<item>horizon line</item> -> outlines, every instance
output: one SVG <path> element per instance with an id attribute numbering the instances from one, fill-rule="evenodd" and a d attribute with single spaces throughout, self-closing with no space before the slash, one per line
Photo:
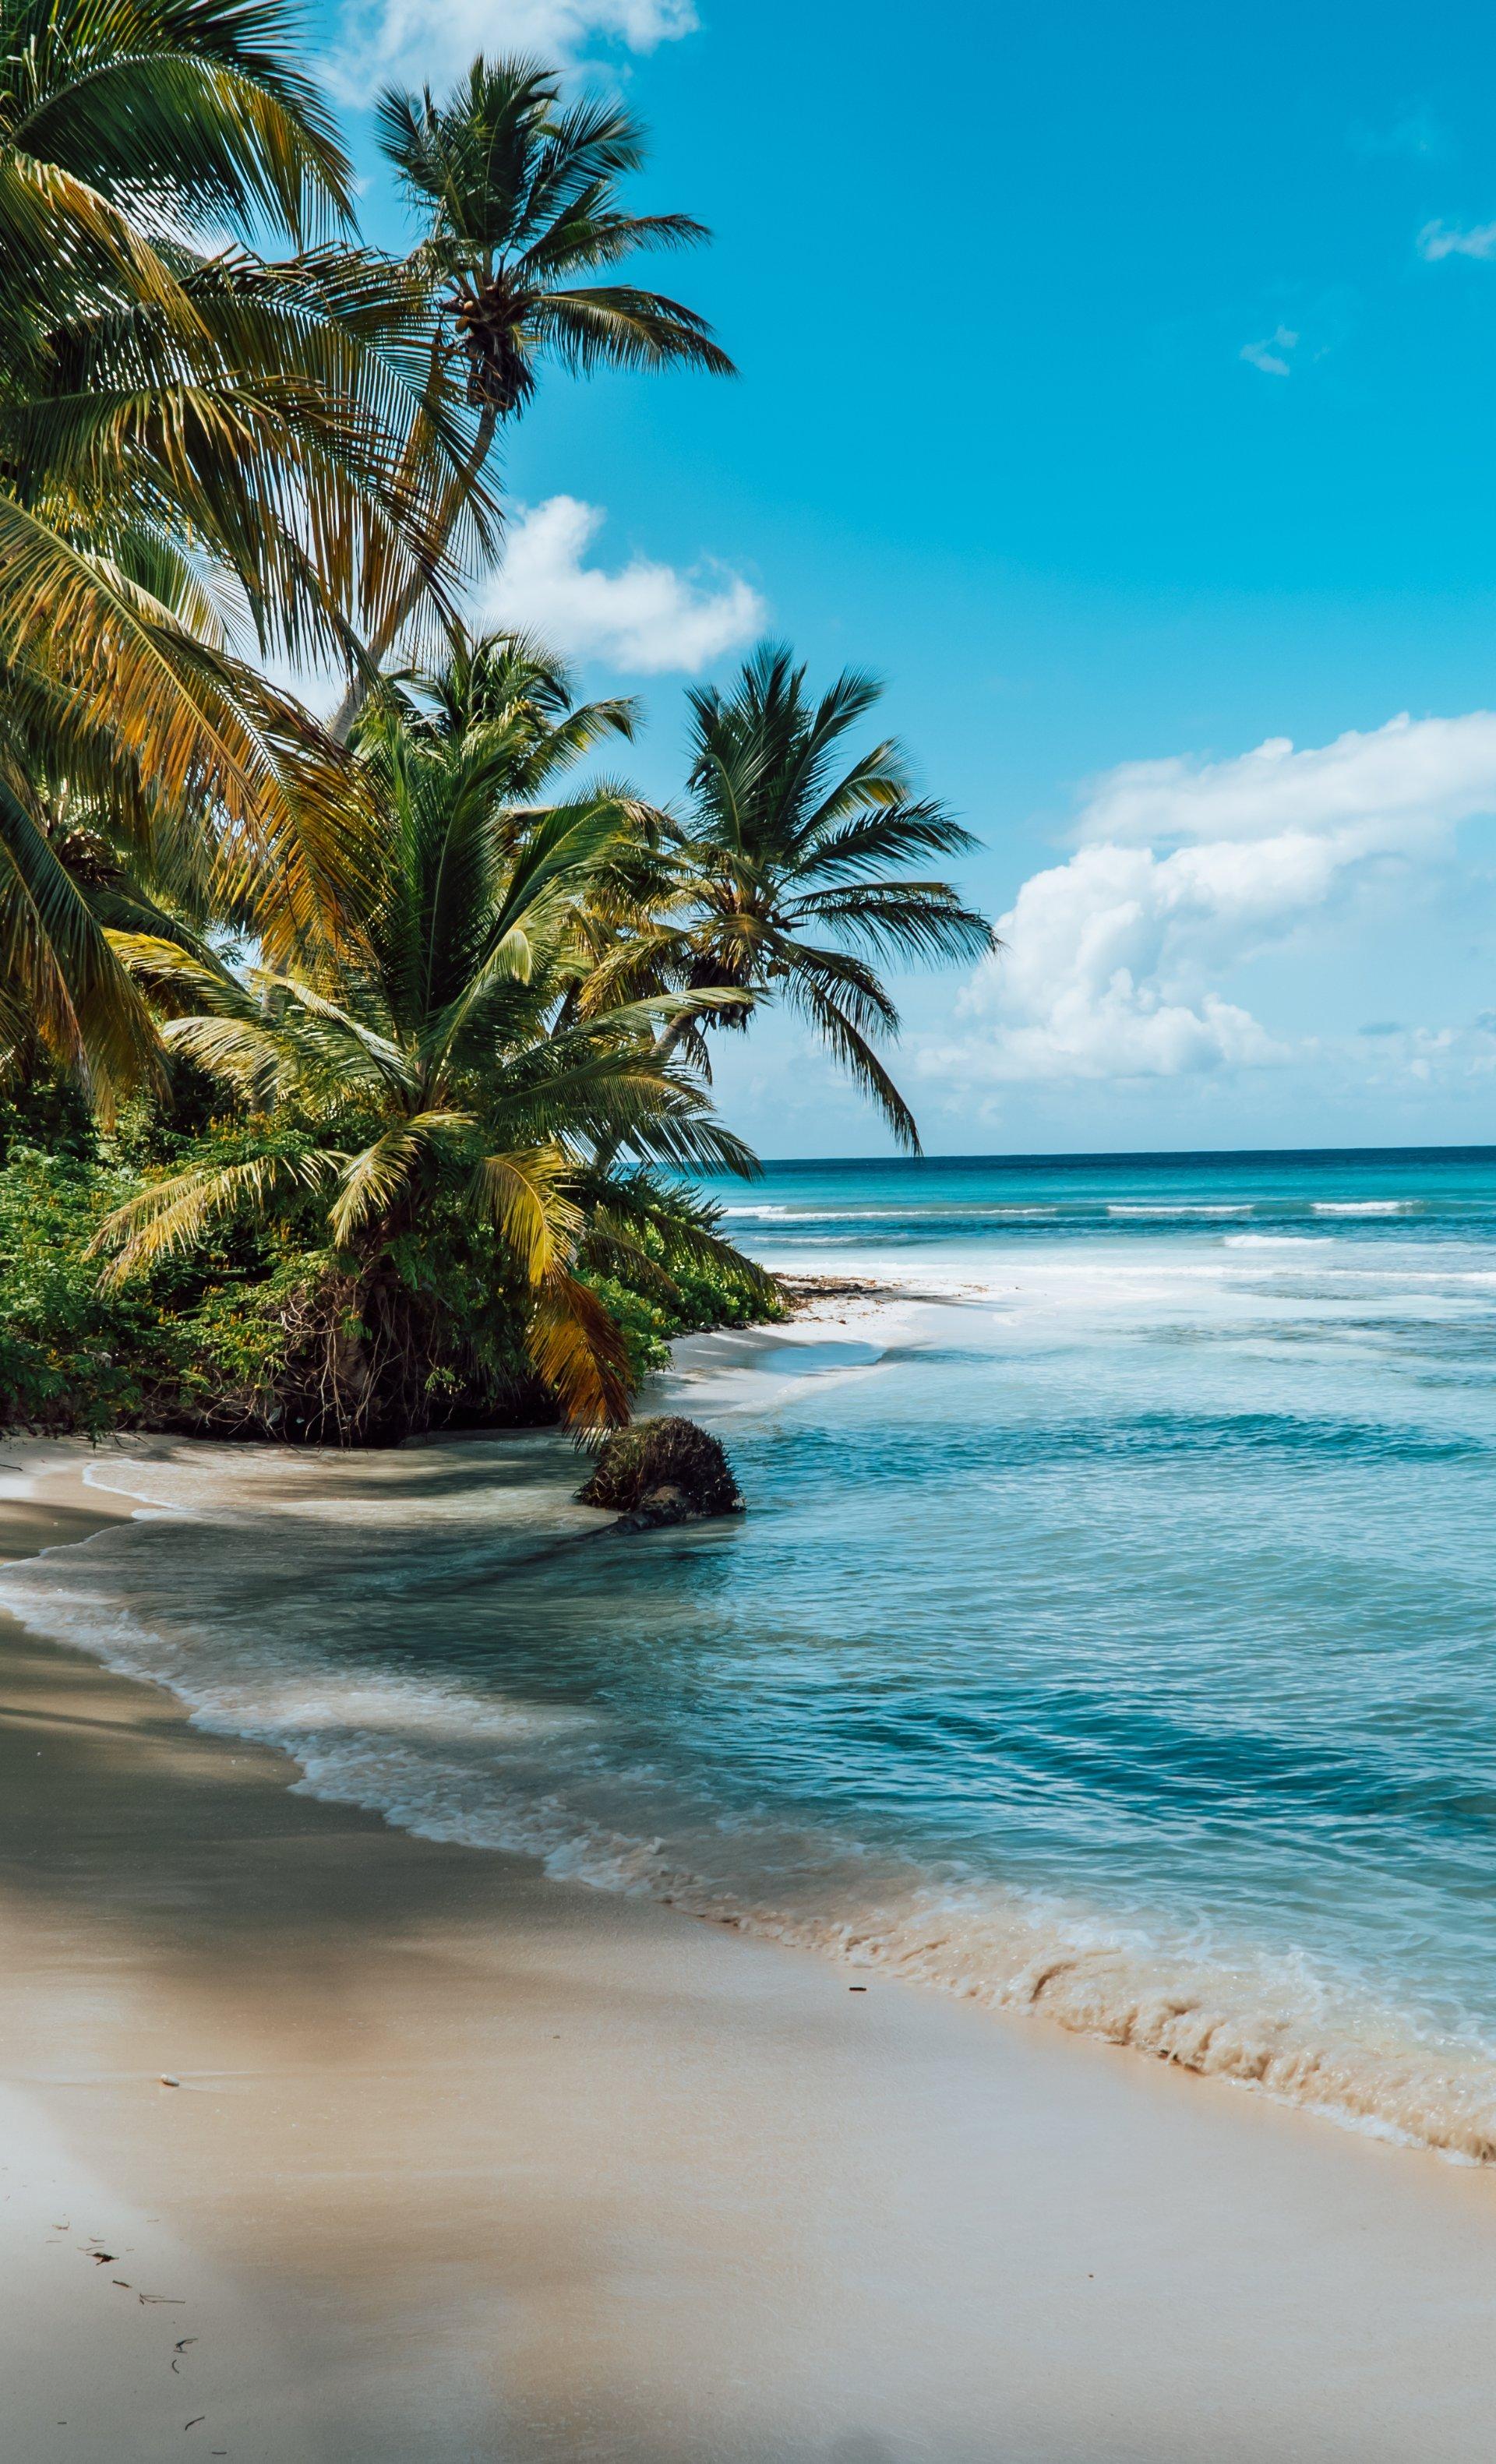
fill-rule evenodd
<path id="1" fill-rule="evenodd" d="M 801 1166 L 858 1166 L 882 1169 L 919 1167 L 939 1164 L 998 1164 L 1162 1162 L 1332 1158 L 1496 1158 L 1496 1141 L 1472 1144 L 1385 1145 L 1215 1148 L 926 1152 L 920 1155 L 762 1156 L 759 1159 L 766 1170 Z M 697 1177 L 737 1178 L 726 1171 Z"/>

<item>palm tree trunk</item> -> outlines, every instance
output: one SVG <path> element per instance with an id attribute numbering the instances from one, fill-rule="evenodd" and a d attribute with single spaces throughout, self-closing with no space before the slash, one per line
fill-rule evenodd
<path id="1" fill-rule="evenodd" d="M 418 604 L 426 585 L 424 576 L 416 574 L 389 609 L 365 647 L 365 661 L 349 685 L 330 729 L 334 740 L 341 744 L 346 742 L 383 664 Z M 437 553 L 447 546 L 466 497 L 481 473 L 493 444 L 499 414 L 494 405 L 483 406 L 472 451 L 448 491 L 435 523 L 434 548 Z"/>

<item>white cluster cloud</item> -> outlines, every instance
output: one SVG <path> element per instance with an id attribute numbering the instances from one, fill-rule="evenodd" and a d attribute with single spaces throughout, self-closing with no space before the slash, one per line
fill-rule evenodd
<path id="1" fill-rule="evenodd" d="M 1452 824 L 1491 808 L 1496 783 L 1496 713 L 1477 712 L 1452 718 L 1413 721 L 1405 713 L 1375 731 L 1346 733 L 1326 746 L 1296 751 L 1289 738 L 1270 738 L 1244 756 L 1210 764 L 1178 757 L 1120 765 L 1094 784 L 1080 816 L 1079 834 L 1084 841 L 1123 840 L 1134 844 L 1167 841 L 1279 840 L 1287 833 L 1333 839 L 1352 854 L 1407 851 L 1442 838 Z"/>
<path id="2" fill-rule="evenodd" d="M 583 561 L 590 543 L 606 519 L 605 510 L 564 494 L 517 510 L 508 529 L 503 565 L 482 590 L 478 611 L 482 622 L 529 629 L 565 654 L 595 657 L 627 673 L 696 672 L 726 650 L 748 641 L 762 627 L 766 610 L 759 595 L 741 576 L 713 565 L 684 571 L 637 554 L 613 572 Z"/>
<path id="3" fill-rule="evenodd" d="M 964 1037 L 958 1053 L 932 1054 L 938 1066 L 964 1057 L 987 1083 L 1176 1075 L 1274 1061 L 1282 1052 L 1251 1015 L 1200 982 L 1201 942 L 1216 937 L 1233 903 L 1229 884 L 1213 879 L 1215 850 L 1181 850 L 1161 858 L 1151 849 L 1107 845 L 1084 847 L 1068 862 L 1027 880 L 999 928 L 1007 954 L 979 975 L 959 1004 L 963 1019 L 991 1028 L 991 1039 Z"/>
<path id="4" fill-rule="evenodd" d="M 1457 254 L 1486 261 L 1496 255 L 1496 222 L 1463 230 L 1450 228 L 1436 219 L 1425 225 L 1419 234 L 1417 244 L 1419 253 L 1428 262 L 1436 262 Z"/>
<path id="5" fill-rule="evenodd" d="M 1243 346 L 1240 355 L 1242 360 L 1265 374 L 1287 379 L 1292 371 L 1287 354 L 1298 345 L 1300 338 L 1298 333 L 1280 324 L 1271 336 L 1262 341 L 1250 341 Z"/>
<path id="6" fill-rule="evenodd" d="M 1178 759 L 1124 764 L 1096 781 L 1080 816 L 1076 853 L 1026 881 L 999 927 L 1007 954 L 983 965 L 961 997 L 956 1039 L 925 1047 L 920 1063 L 927 1076 L 993 1085 L 1049 1080 L 1155 1078 L 1273 1065 L 1292 1058 L 1291 1048 L 1218 988 L 1228 972 L 1347 902 L 1380 869 L 1440 852 L 1461 819 L 1496 810 L 1496 714 L 1481 712 L 1447 720 L 1397 720 L 1303 752 L 1276 738 L 1237 759 L 1207 764 Z"/>
<path id="7" fill-rule="evenodd" d="M 478 52 L 531 55 L 566 65 L 577 60 L 596 39 L 614 42 L 639 54 L 694 32 L 699 22 L 693 0 L 346 0 L 330 73 L 348 99 L 367 99 L 370 84 L 388 77 L 439 85 L 465 68 Z"/>

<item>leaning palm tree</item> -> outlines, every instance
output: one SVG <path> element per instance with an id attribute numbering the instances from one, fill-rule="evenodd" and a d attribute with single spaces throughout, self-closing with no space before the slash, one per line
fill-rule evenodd
<path id="1" fill-rule="evenodd" d="M 539 366 L 548 360 L 582 375 L 603 368 L 688 366 L 727 375 L 733 366 L 701 316 L 673 298 L 629 284 L 583 279 L 645 249 L 693 246 L 709 236 L 701 224 L 682 214 L 634 215 L 620 203 L 619 182 L 645 160 L 644 134 L 634 118 L 614 101 L 561 102 L 559 77 L 531 59 L 478 57 L 446 101 L 390 87 L 380 99 L 376 118 L 381 146 L 426 227 L 406 268 L 428 290 L 434 315 L 429 346 L 429 379 L 433 404 L 440 406 L 455 376 L 476 419 L 469 457 L 445 500 L 456 519 L 469 486 L 480 479 L 501 424 L 518 417 L 535 393 Z M 334 729 L 344 736 L 415 603 L 397 594 L 373 631 Z"/>
<path id="2" fill-rule="evenodd" d="M 898 1030 L 898 1013 L 878 971 L 878 961 L 952 962 L 986 954 L 997 946 L 990 925 L 944 880 L 913 874 L 909 868 L 933 855 L 963 854 L 977 844 L 940 803 L 913 795 L 906 756 L 888 738 L 847 761 L 845 739 L 879 699 L 881 688 L 866 675 L 847 671 L 816 700 L 786 648 L 767 643 L 746 663 L 734 689 L 693 688 L 688 812 L 666 827 L 671 887 L 653 916 L 605 963 L 598 980 L 607 998 L 672 982 L 695 993 L 701 1005 L 673 1019 L 662 1031 L 662 1055 L 683 1045 L 701 1062 L 706 1029 L 747 1026 L 755 1004 L 779 1001 L 797 1012 L 878 1107 L 901 1144 L 918 1153 L 916 1123 L 874 1046 Z"/>
<path id="3" fill-rule="evenodd" d="M 343 1297 L 319 1372 L 338 1435 L 359 1437 L 421 1425 L 446 1384 L 482 1392 L 507 1311 L 517 1316 L 530 1364 L 576 1424 L 594 1427 L 627 1416 L 623 1337 L 579 1268 L 629 1258 L 668 1276 L 671 1252 L 728 1257 L 705 1222 L 667 1203 L 649 1168 L 752 1171 L 752 1157 L 715 1120 L 691 1070 L 656 1050 L 660 1027 L 695 1006 L 691 994 L 577 1011 L 569 997 L 586 959 L 576 920 L 610 856 L 620 816 L 605 791 L 546 807 L 513 803 L 517 760 L 532 776 L 537 748 L 484 701 L 513 646 L 468 646 L 421 710 L 406 694 L 384 689 L 363 715 L 357 745 L 377 819 L 364 848 L 355 926 L 315 978 L 257 965 L 239 970 L 149 934 L 118 936 L 119 957 L 169 1010 L 163 1040 L 220 1082 L 240 1108 L 232 1147 L 158 1183 L 115 1214 L 101 1236 L 117 1280 L 217 1235 L 224 1223 L 300 1216 L 315 1198 Z M 623 1173 L 597 1164 L 603 1147 L 630 1160 Z"/>
<path id="4" fill-rule="evenodd" d="M 104 1096 L 148 1064 L 149 1028 L 69 870 L 46 817 L 57 796 L 91 795 L 151 869 L 210 846 L 224 888 L 335 870 L 349 791 L 330 746 L 243 653 L 340 651 L 383 612 L 382 589 L 413 605 L 482 528 L 481 494 L 470 528 L 435 544 L 431 487 L 462 464 L 471 418 L 435 402 L 410 360 L 424 297 L 406 275 L 347 246 L 348 169 L 315 93 L 288 59 L 280 0 L 0 0 L 0 36 L 8 65 L 0 99 L 0 1038 L 18 1012 Z M 223 234 L 282 230 L 297 253 L 275 264 Z"/>

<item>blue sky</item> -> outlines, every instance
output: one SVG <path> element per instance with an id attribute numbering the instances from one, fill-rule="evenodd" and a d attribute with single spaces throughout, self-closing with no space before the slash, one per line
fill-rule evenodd
<path id="1" fill-rule="evenodd" d="M 531 613 L 601 690 L 639 689 L 651 715 L 635 775 L 655 795 L 675 789 L 687 674 L 727 673 L 760 626 L 790 640 L 818 677 L 855 662 L 888 678 L 888 721 L 983 843 L 964 885 L 1003 925 L 1011 955 L 993 970 L 908 982 L 899 1069 L 933 1152 L 1496 1140 L 1496 20 L 1472 6 L 1185 6 L 902 9 L 867 0 L 363 0 L 318 22 L 352 114 L 385 73 L 439 83 L 477 49 L 536 48 L 625 89 L 654 133 L 640 204 L 693 211 L 715 228 L 714 247 L 658 275 L 714 319 L 742 379 L 550 380 L 508 450 L 512 568 L 489 600 Z M 723 1109 L 767 1155 L 878 1153 L 880 1126 L 787 1023 L 767 1020 L 721 1061 Z M 400 225 L 370 158 L 368 228 L 392 240 Z"/>

